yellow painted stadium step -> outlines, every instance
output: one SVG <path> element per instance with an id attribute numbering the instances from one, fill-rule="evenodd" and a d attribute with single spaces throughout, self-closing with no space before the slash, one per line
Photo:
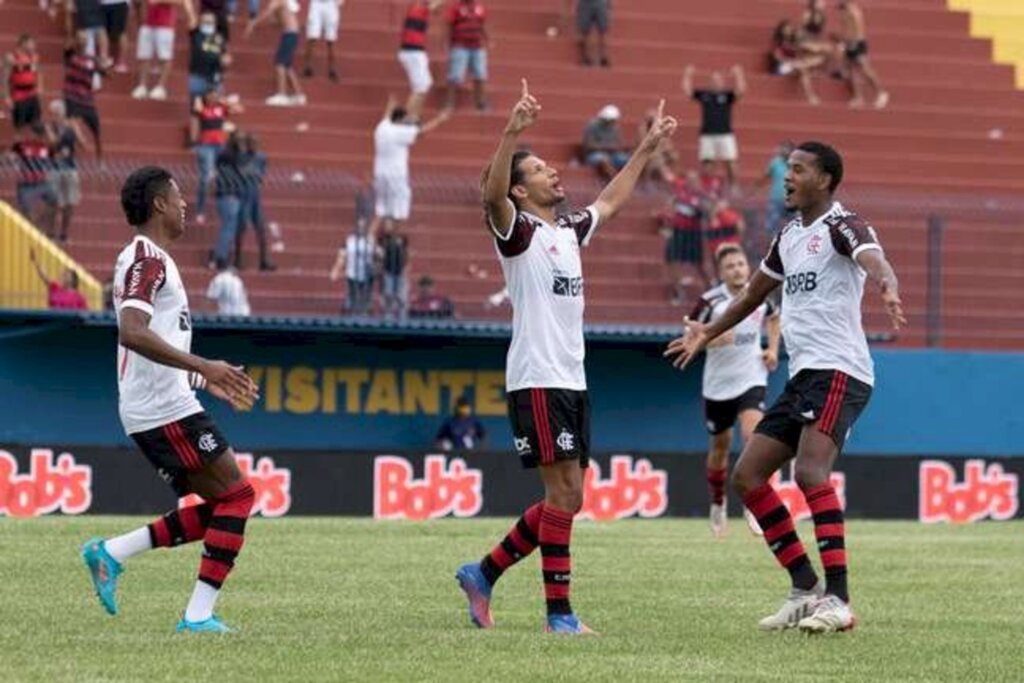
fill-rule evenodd
<path id="1" fill-rule="evenodd" d="M 950 10 L 970 12 L 970 30 L 973 37 L 991 39 L 993 46 L 993 60 L 999 63 L 1015 66 L 1017 87 L 1024 89 L 1024 0 L 947 0 Z"/>

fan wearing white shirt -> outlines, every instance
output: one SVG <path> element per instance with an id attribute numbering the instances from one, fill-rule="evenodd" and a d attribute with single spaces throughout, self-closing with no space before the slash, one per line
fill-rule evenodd
<path id="1" fill-rule="evenodd" d="M 450 113 L 444 109 L 434 118 L 423 124 L 408 116 L 407 110 L 399 106 L 396 97 L 390 96 L 384 114 L 374 131 L 375 160 L 374 165 L 375 215 L 369 229 L 370 237 L 374 238 L 382 221 L 398 222 L 397 228 L 410 217 L 412 193 L 409 178 L 409 150 L 419 138 L 435 129 L 450 117 Z"/>
<path id="2" fill-rule="evenodd" d="M 518 151 L 520 134 L 534 123 L 542 109 L 523 81 L 521 98 L 514 108 L 482 182 L 488 229 L 498 254 L 513 306 L 512 339 L 508 354 L 506 390 L 515 449 L 524 467 L 538 469 L 545 488 L 545 498 L 527 509 L 508 535 L 480 561 L 463 564 L 455 575 L 468 599 L 471 621 L 481 629 L 494 626 L 489 604 L 493 587 L 505 570 L 539 547 L 547 610 L 547 632 L 581 634 L 592 632 L 575 616 L 570 605 L 571 560 L 570 547 L 573 519 L 582 506 L 584 471 L 589 461 L 590 405 L 585 376 L 583 324 L 584 296 L 581 251 L 590 244 L 599 226 L 616 215 L 630 196 L 641 173 L 659 145 L 675 131 L 676 120 L 663 115 L 664 100 L 650 129 L 628 162 L 589 207 L 558 216 L 555 209 L 566 200 L 558 171 L 531 152 Z"/>
<path id="3" fill-rule="evenodd" d="M 222 261 L 218 261 L 218 273 L 211 281 L 208 286 L 206 296 L 209 299 L 217 302 L 218 314 L 228 316 L 249 316 L 251 312 L 244 283 L 235 268 Z"/>

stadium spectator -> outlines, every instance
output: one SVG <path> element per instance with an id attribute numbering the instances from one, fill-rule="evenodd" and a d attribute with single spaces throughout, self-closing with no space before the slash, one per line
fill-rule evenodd
<path id="1" fill-rule="evenodd" d="M 297 15 L 301 8 L 298 0 L 270 0 L 269 4 L 256 18 L 249 21 L 245 29 L 246 38 L 249 39 L 257 26 L 272 17 L 276 17 L 281 27 L 281 33 L 275 57 L 276 92 L 265 100 L 267 105 L 274 106 L 301 106 L 306 104 L 307 100 L 303 92 L 293 65 L 294 57 L 299 41 L 299 27 Z"/>
<path id="2" fill-rule="evenodd" d="M 196 19 L 194 14 L 189 16 L 189 67 L 188 84 L 189 106 L 194 110 L 198 100 L 211 90 L 221 93 L 224 68 L 231 64 L 231 57 L 228 53 L 226 39 L 217 29 L 216 16 L 210 12 L 204 12 Z"/>
<path id="3" fill-rule="evenodd" d="M 267 234 L 268 228 L 265 218 L 262 201 L 262 188 L 267 169 L 267 157 L 260 149 L 254 136 L 248 133 L 240 136 L 241 148 L 240 166 L 245 187 L 235 244 L 235 267 L 240 270 L 242 266 L 242 250 L 243 236 L 250 223 L 257 238 L 259 254 L 259 270 L 264 271 L 275 271 L 277 266 L 269 260 Z"/>
<path id="4" fill-rule="evenodd" d="M 436 293 L 434 279 L 428 276 L 422 276 L 418 283 L 418 292 L 416 298 L 411 304 L 409 310 L 409 317 L 416 319 L 449 319 L 455 317 L 455 307 L 451 300 L 446 296 Z"/>
<path id="5" fill-rule="evenodd" d="M 307 17 L 306 34 L 305 67 L 302 75 L 307 78 L 313 77 L 312 57 L 315 44 L 319 39 L 325 43 L 327 56 L 328 78 L 333 82 L 337 82 L 339 78 L 336 68 L 334 45 L 337 40 L 341 16 L 341 10 L 345 0 L 310 0 Z"/>
<path id="6" fill-rule="evenodd" d="M 255 17 L 259 14 L 260 4 L 261 4 L 260 0 L 247 0 L 248 18 L 251 19 Z M 227 5 L 228 17 L 230 21 L 233 21 L 237 11 L 237 0 L 227 0 Z"/>
<path id="7" fill-rule="evenodd" d="M 406 73 L 409 82 L 410 92 L 406 104 L 406 108 L 412 120 L 419 120 L 424 100 L 433 83 L 430 71 L 427 50 L 427 34 L 431 15 L 442 6 L 444 0 L 415 0 L 409 4 L 403 23 L 398 59 Z"/>
<path id="8" fill-rule="evenodd" d="M 97 159 L 103 160 L 100 117 L 95 101 L 93 83 L 99 70 L 96 58 L 87 54 L 84 37 L 80 33 L 76 38 L 76 48 L 66 50 L 64 56 L 65 70 L 63 88 L 63 94 L 67 118 L 80 121 L 91 131 Z"/>
<path id="9" fill-rule="evenodd" d="M 785 206 L 785 186 L 784 181 L 788 168 L 788 159 L 793 147 L 792 143 L 786 142 L 778 146 L 773 156 L 769 161 L 764 174 L 755 184 L 755 189 L 759 189 L 767 185 L 769 189 L 768 201 L 766 205 L 765 218 L 765 228 L 769 237 L 774 237 L 785 223 L 787 212 Z"/>
<path id="10" fill-rule="evenodd" d="M 713 256 L 723 244 L 742 244 L 742 239 L 745 233 L 745 222 L 742 215 L 734 208 L 725 197 L 720 197 L 712 206 L 707 223 L 706 242 L 708 255 Z"/>
<path id="11" fill-rule="evenodd" d="M 698 175 L 701 191 L 708 201 L 713 201 L 725 194 L 726 187 L 726 183 L 716 163 L 711 160 L 703 160 L 700 165 L 700 169 Z"/>
<path id="12" fill-rule="evenodd" d="M 807 0 L 807 7 L 803 14 L 801 27 L 804 35 L 810 39 L 817 40 L 821 40 L 825 39 L 825 29 L 827 22 L 826 5 L 825 0 Z"/>
<path id="13" fill-rule="evenodd" d="M 487 78 L 487 52 L 486 11 L 480 0 L 456 0 L 449 8 L 447 18 L 450 30 L 450 43 L 447 102 L 446 108 L 452 109 L 456 108 L 458 91 L 465 79 L 468 70 L 473 80 L 474 98 L 477 110 L 486 111 L 485 85 Z"/>
<path id="14" fill-rule="evenodd" d="M 241 107 L 220 97 L 214 88 L 206 91 L 201 100 L 196 102 L 190 122 L 190 137 L 195 149 L 198 173 L 197 180 L 197 195 L 194 209 L 196 222 L 201 225 L 205 223 L 205 208 L 208 185 L 213 177 L 218 158 L 228 141 L 230 129 L 229 116 L 241 111 Z"/>
<path id="15" fill-rule="evenodd" d="M 844 55 L 849 69 L 849 79 L 852 95 L 850 106 L 855 108 L 864 107 L 864 85 L 862 81 L 866 81 L 873 89 L 875 93 L 874 108 L 883 110 L 888 104 L 890 96 L 881 83 L 868 57 L 869 46 L 866 35 L 866 28 L 863 12 L 858 3 L 844 0 L 838 4 L 840 14 Z"/>
<path id="16" fill-rule="evenodd" d="M 736 101 L 743 96 L 747 88 L 745 76 L 742 67 L 736 64 L 732 70 L 735 84 L 732 89 L 727 89 L 725 76 L 719 71 L 712 72 L 710 79 L 710 87 L 706 89 L 695 89 L 693 83 L 695 68 L 692 64 L 685 68 L 682 85 L 685 95 L 701 104 L 702 118 L 699 136 L 699 158 L 701 162 L 712 161 L 726 164 L 728 185 L 733 188 L 737 177 L 738 147 L 732 124 L 732 110 Z"/>
<path id="17" fill-rule="evenodd" d="M 678 154 L 671 138 L 663 138 L 657 149 L 652 155 L 644 170 L 643 179 L 672 184 L 676 181 L 675 164 L 678 159 Z M 638 140 L 643 140 L 653 125 L 656 119 L 656 110 L 650 109 L 638 127 Z"/>
<path id="18" fill-rule="evenodd" d="M 345 310 L 350 315 L 365 315 L 369 313 L 372 295 L 374 248 L 365 223 L 357 222 L 355 231 L 346 239 L 345 246 L 338 251 L 337 257 L 329 276 L 331 281 L 337 281 L 344 272 L 347 285 L 347 305 Z"/>
<path id="19" fill-rule="evenodd" d="M 125 74 L 129 72 L 126 60 L 128 48 L 127 30 L 128 20 L 130 12 L 128 0 L 101 0 L 101 9 L 104 27 L 107 37 L 110 61 L 113 65 L 113 69 L 116 73 Z"/>
<path id="20" fill-rule="evenodd" d="M 69 37 L 84 44 L 84 52 L 90 56 L 97 57 L 99 65 L 105 70 L 111 66 L 109 55 L 109 46 L 101 0 L 67 0 L 65 17 L 67 22 L 66 29 Z"/>
<path id="21" fill-rule="evenodd" d="M 42 122 L 38 122 L 31 128 L 31 134 L 15 142 L 11 148 L 11 153 L 18 159 L 19 173 L 16 185 L 16 198 L 19 211 L 31 222 L 41 229 L 49 238 L 54 239 L 55 217 L 57 205 L 56 196 L 48 177 L 52 164 L 51 149 L 45 137 L 45 130 Z"/>
<path id="22" fill-rule="evenodd" d="M 596 28 L 597 38 L 597 58 L 596 63 L 603 67 L 609 67 L 610 63 L 606 48 L 606 35 L 609 29 L 610 0 L 577 0 L 577 28 L 579 35 L 580 62 L 585 66 L 591 66 L 595 63 L 589 47 L 589 36 Z"/>
<path id="23" fill-rule="evenodd" d="M 385 317 L 402 320 L 406 317 L 408 301 L 408 286 L 406 274 L 409 259 L 408 238 L 397 230 L 395 223 L 389 222 L 378 242 L 378 253 L 381 263 L 380 269 L 382 277 L 381 281 L 383 312 Z"/>
<path id="24" fill-rule="evenodd" d="M 667 211 L 658 216 L 661 234 L 666 238 L 665 255 L 670 281 L 670 302 L 674 305 L 681 305 L 688 300 L 688 293 L 696 285 L 703 291 L 709 281 L 703 269 L 703 229 L 706 207 L 706 197 L 702 191 L 698 174 L 694 171 L 690 171 L 675 182 Z"/>
<path id="25" fill-rule="evenodd" d="M 215 19 L 216 32 L 222 36 L 227 43 L 230 39 L 230 24 L 228 14 L 228 0 L 199 0 L 199 14 L 203 14 L 207 13 L 213 15 Z"/>
<path id="26" fill-rule="evenodd" d="M 823 51 L 817 48 L 811 49 L 810 44 L 801 34 L 800 30 L 789 20 L 784 20 L 777 26 L 773 36 L 773 49 L 771 55 L 771 70 L 773 74 L 783 76 L 792 75 L 798 78 L 805 97 L 809 103 L 816 106 L 821 103 L 813 85 L 813 73 L 827 64 L 829 47 L 825 46 Z"/>
<path id="27" fill-rule="evenodd" d="M 626 165 L 630 157 L 630 153 L 623 139 L 619 125 L 621 114 L 617 106 L 610 104 L 602 108 L 596 117 L 589 122 L 584 130 L 582 147 L 584 163 L 596 170 L 604 181 L 609 180 Z"/>
<path id="28" fill-rule="evenodd" d="M 79 279 L 77 272 L 71 268 L 65 268 L 61 282 L 50 279 L 38 261 L 35 251 L 30 252 L 30 259 L 39 277 L 47 288 L 48 292 L 48 305 L 50 309 L 65 310 L 84 310 L 88 308 L 86 300 L 78 289 Z"/>
<path id="29" fill-rule="evenodd" d="M 444 109 L 433 119 L 421 125 L 409 118 L 407 111 L 397 105 L 396 97 L 390 96 L 384 114 L 374 131 L 375 158 L 374 169 L 375 215 L 369 231 L 371 236 L 376 236 L 381 222 L 386 221 L 404 222 L 409 218 L 411 207 L 411 187 L 409 181 L 409 150 L 419 137 L 432 131 L 449 118 L 450 112 Z"/>
<path id="30" fill-rule="evenodd" d="M 474 450 L 482 446 L 486 439 L 486 430 L 478 418 L 473 414 L 471 402 L 467 397 L 463 396 L 456 401 L 454 413 L 443 422 L 435 438 L 435 448 L 445 451 L 451 451 Z"/>
<path id="31" fill-rule="evenodd" d="M 225 316 L 237 316 L 248 317 L 251 311 L 244 282 L 236 270 L 224 261 L 217 261 L 217 273 L 210 282 L 207 288 L 206 298 L 217 303 L 217 314 Z"/>
<path id="32" fill-rule="evenodd" d="M 234 246 L 241 212 L 242 201 L 245 194 L 245 186 L 240 167 L 241 155 L 239 140 L 235 134 L 230 134 L 224 148 L 216 157 L 215 183 L 216 205 L 221 224 L 217 241 L 213 255 L 213 266 L 220 262 L 228 263 L 231 250 Z"/>
<path id="33" fill-rule="evenodd" d="M 51 150 L 52 166 L 47 178 L 55 196 L 55 200 L 60 219 L 58 239 L 62 243 L 67 241 L 74 210 L 81 200 L 80 179 L 77 167 L 76 154 L 79 145 L 84 145 L 84 137 L 76 122 L 67 118 L 65 104 L 59 100 L 51 101 L 49 109 L 53 119 L 46 125 L 46 133 Z"/>
<path id="34" fill-rule="evenodd" d="M 134 99 L 151 99 L 161 101 L 167 99 L 167 82 L 171 69 L 174 51 L 175 31 L 177 16 L 177 6 L 182 6 L 190 26 L 194 23 L 193 16 L 194 10 L 190 0 L 143 0 L 143 19 L 138 32 L 136 56 L 138 60 L 138 84 L 131 94 Z M 157 63 L 159 71 L 156 83 L 150 90 L 147 86 L 148 80 L 154 58 Z"/>
<path id="35" fill-rule="evenodd" d="M 18 37 L 14 51 L 5 55 L 4 64 L 3 79 L 8 85 L 5 105 L 11 112 L 11 117 L 14 129 L 14 141 L 19 140 L 24 129 L 31 129 L 41 121 L 41 97 L 43 93 L 43 76 L 39 69 L 39 57 L 34 37 L 24 32 Z"/>

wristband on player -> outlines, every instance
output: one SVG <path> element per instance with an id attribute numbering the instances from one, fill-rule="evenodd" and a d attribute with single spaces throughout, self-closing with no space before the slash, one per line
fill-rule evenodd
<path id="1" fill-rule="evenodd" d="M 190 372 L 188 374 L 189 385 L 194 389 L 205 389 L 207 385 L 207 380 L 200 373 Z"/>

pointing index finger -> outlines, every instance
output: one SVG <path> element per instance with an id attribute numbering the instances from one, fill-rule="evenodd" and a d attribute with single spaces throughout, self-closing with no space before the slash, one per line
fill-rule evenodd
<path id="1" fill-rule="evenodd" d="M 526 78 L 521 78 L 521 84 L 522 88 L 521 90 L 521 94 L 523 98 L 529 96 L 528 85 Z"/>
<path id="2" fill-rule="evenodd" d="M 656 120 L 659 121 L 664 117 L 663 111 L 664 112 L 665 99 L 661 97 L 658 107 L 657 111 Z"/>

